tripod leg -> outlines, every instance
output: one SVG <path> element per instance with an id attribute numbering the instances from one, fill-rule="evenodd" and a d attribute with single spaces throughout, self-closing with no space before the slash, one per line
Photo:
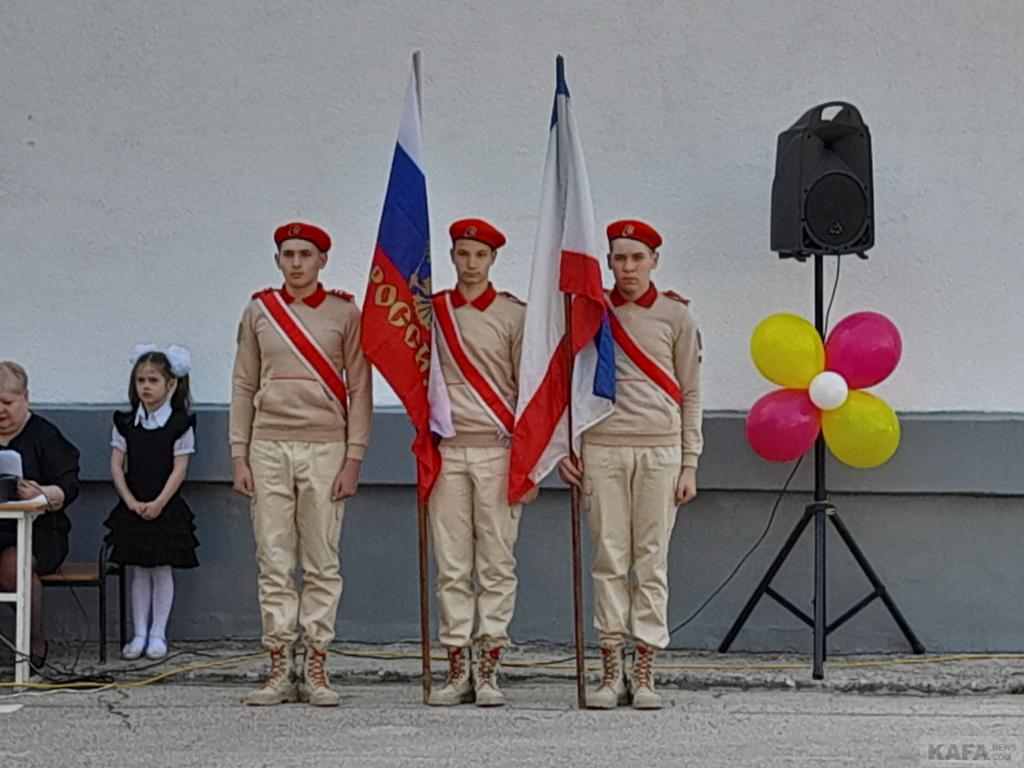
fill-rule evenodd
<path id="1" fill-rule="evenodd" d="M 826 624 L 826 506 L 817 503 L 808 509 L 813 510 L 815 522 L 814 573 L 814 616 L 813 639 L 813 666 L 812 675 L 814 679 L 822 679 L 824 675 L 823 666 L 826 656 L 826 641 L 827 637 Z"/>
<path id="2" fill-rule="evenodd" d="M 849 550 L 874 588 L 916 655 L 925 653 L 925 649 L 893 600 L 887 590 L 837 513 L 833 513 L 830 517 L 835 528 L 846 544 Z"/>
<path id="3" fill-rule="evenodd" d="M 758 603 L 770 586 L 772 581 L 795 545 L 810 520 L 814 510 L 809 506 L 800 520 L 791 532 L 784 545 L 772 563 L 720 645 L 718 650 L 723 653 L 728 651 L 740 631 Z"/>

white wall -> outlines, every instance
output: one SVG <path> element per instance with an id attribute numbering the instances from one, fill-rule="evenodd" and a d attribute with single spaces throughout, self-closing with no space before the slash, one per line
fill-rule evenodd
<path id="1" fill-rule="evenodd" d="M 336 239 L 326 281 L 362 296 L 412 49 L 424 50 L 426 151 L 437 286 L 452 282 L 445 232 L 453 216 L 482 215 L 502 226 L 511 237 L 494 276 L 499 286 L 525 295 L 553 85 L 554 55 L 562 52 L 584 140 L 598 220 L 637 214 L 660 226 L 666 240 L 658 283 L 694 296 L 708 348 L 705 371 L 707 407 L 744 409 L 768 386 L 747 361 L 748 336 L 759 318 L 778 309 L 811 313 L 811 267 L 776 260 L 767 247 L 775 136 L 816 103 L 842 97 L 859 105 L 873 133 L 878 237 L 871 261 L 846 260 L 833 319 L 868 307 L 890 314 L 904 333 L 905 357 L 896 375 L 878 390 L 901 410 L 1024 411 L 1020 253 L 1024 235 L 1024 81 L 1024 5 L 1016 1 L 775 0 L 771 2 L 468 0 L 444 3 L 367 0 L 292 2 L 75 2 L 3 0 L 0 30 L 0 358 L 15 358 L 29 367 L 34 400 L 59 403 L 117 401 L 125 396 L 128 354 L 136 341 L 183 342 L 195 350 L 195 391 L 200 401 L 226 402 L 237 318 L 250 292 L 278 281 L 271 260 L 273 227 L 295 216 L 322 223 Z"/>

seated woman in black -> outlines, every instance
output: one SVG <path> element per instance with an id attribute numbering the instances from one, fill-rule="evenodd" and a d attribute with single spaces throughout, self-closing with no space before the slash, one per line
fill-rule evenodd
<path id="1" fill-rule="evenodd" d="M 45 663 L 47 644 L 43 629 L 42 590 L 39 575 L 55 572 L 67 555 L 70 521 L 64 510 L 75 500 L 79 492 L 79 452 L 52 424 L 29 410 L 27 374 L 22 366 L 12 362 L 0 362 L 0 449 L 14 450 L 21 456 L 24 479 L 18 484 L 20 498 L 29 499 L 43 494 L 49 503 L 45 513 L 36 518 L 33 528 L 33 561 L 31 651 L 31 664 L 38 671 Z M 13 592 L 16 588 L 16 522 L 0 520 L 0 591 Z"/>

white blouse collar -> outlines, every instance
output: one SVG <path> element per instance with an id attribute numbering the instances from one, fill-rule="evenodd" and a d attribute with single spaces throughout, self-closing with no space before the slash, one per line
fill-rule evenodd
<path id="1" fill-rule="evenodd" d="M 153 413 L 149 414 L 141 402 L 136 413 L 135 422 L 135 426 L 141 425 L 152 429 L 164 427 L 172 414 L 172 408 L 169 398 L 164 404 Z"/>

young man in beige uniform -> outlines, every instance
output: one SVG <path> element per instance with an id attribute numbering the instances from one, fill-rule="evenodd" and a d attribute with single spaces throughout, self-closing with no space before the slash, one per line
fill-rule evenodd
<path id="1" fill-rule="evenodd" d="M 263 645 L 270 651 L 270 672 L 263 686 L 245 698 L 248 705 L 269 705 L 300 700 L 319 706 L 337 706 L 339 695 L 330 688 L 325 668 L 327 646 L 331 643 L 342 586 L 338 550 L 345 500 L 356 492 L 361 463 L 369 436 L 372 405 L 370 368 L 360 349 L 360 312 L 349 294 L 324 290 L 318 279 L 331 243 L 326 231 L 297 221 L 278 228 L 274 237 L 278 250 L 274 260 L 284 276 L 284 287 L 257 292 L 243 313 L 238 332 L 230 414 L 230 438 L 235 490 L 250 498 L 258 562 Z M 301 667 L 295 659 L 301 629 L 305 652 Z M 293 583 L 297 564 L 304 570 L 301 590 Z"/>
<path id="2" fill-rule="evenodd" d="M 441 440 L 442 470 L 430 497 L 428 509 L 436 564 L 440 641 L 448 650 L 449 672 L 444 687 L 430 695 L 430 705 L 445 706 L 474 701 L 480 706 L 502 706 L 505 702 L 496 678 L 514 609 L 517 581 L 514 551 L 521 506 L 508 504 L 509 442 L 516 405 L 525 305 L 509 294 L 496 292 L 489 281 L 489 272 L 506 237 L 483 219 L 464 219 L 450 225 L 451 257 L 457 271 L 457 287 L 434 296 L 436 339 L 453 432 Z M 475 664 L 471 662 L 473 642 L 477 645 Z"/>
<path id="3" fill-rule="evenodd" d="M 601 642 L 603 673 L 601 686 L 587 698 L 589 707 L 605 709 L 629 702 L 631 693 L 634 708 L 655 709 L 662 705 L 654 689 L 653 664 L 656 650 L 667 646 L 668 551 L 678 506 L 696 497 L 696 471 L 703 444 L 700 387 L 701 344 L 698 328 L 687 300 L 671 292 L 658 292 L 651 281 L 651 272 L 658 264 L 661 236 L 650 226 L 635 219 L 614 222 L 607 228 L 610 250 L 608 259 L 616 284 L 608 296 L 616 351 L 616 400 L 613 414 L 583 434 L 582 467 L 578 470 L 567 458 L 559 467 L 564 481 L 580 485 L 596 552 L 592 572 L 595 600 L 594 624 Z M 634 665 L 627 685 L 623 651 L 629 642 L 635 645 Z"/>

